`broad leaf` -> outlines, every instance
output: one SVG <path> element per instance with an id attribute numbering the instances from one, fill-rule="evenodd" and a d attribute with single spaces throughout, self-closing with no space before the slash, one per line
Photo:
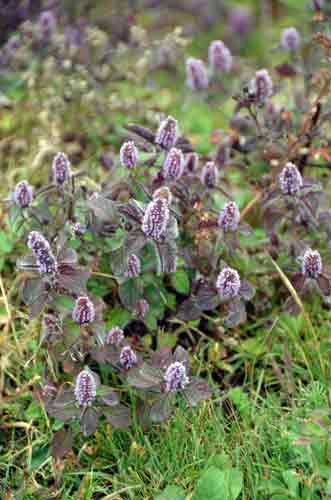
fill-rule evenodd
<path id="1" fill-rule="evenodd" d="M 201 379 L 196 377 L 192 377 L 189 384 L 185 387 L 183 391 L 188 402 L 192 406 L 196 406 L 200 401 L 206 400 L 210 398 L 212 394 L 211 390 L 207 382 Z"/>
<path id="2" fill-rule="evenodd" d="M 54 434 L 51 446 L 52 448 L 52 456 L 59 460 L 65 457 L 72 448 L 73 444 L 73 435 L 70 429 L 63 428 Z"/>
<path id="3" fill-rule="evenodd" d="M 239 496 L 242 490 L 243 484 L 243 475 L 240 470 L 236 468 L 221 470 L 213 466 L 204 472 L 198 482 L 196 490 L 193 496 L 192 500 L 236 500 Z"/>

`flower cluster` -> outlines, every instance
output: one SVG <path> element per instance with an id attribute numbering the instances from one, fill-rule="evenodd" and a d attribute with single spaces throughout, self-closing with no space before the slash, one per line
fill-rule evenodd
<path id="1" fill-rule="evenodd" d="M 212 69 L 221 73 L 227 73 L 231 71 L 233 63 L 232 55 L 230 51 L 223 42 L 219 40 L 215 40 L 210 44 L 208 53 L 209 57 L 209 63 Z"/>
<path id="2" fill-rule="evenodd" d="M 272 96 L 273 92 L 273 83 L 271 77 L 266 69 L 263 69 L 256 72 L 254 78 L 250 81 L 249 88 L 249 94 L 250 98 L 255 100 L 257 104 L 261 105 L 265 104 L 268 99 Z"/>
<path id="3" fill-rule="evenodd" d="M 31 204 L 33 200 L 33 189 L 27 181 L 23 180 L 17 184 L 13 193 L 13 200 L 16 205 L 22 209 L 28 208 Z"/>
<path id="4" fill-rule="evenodd" d="M 165 388 L 166 392 L 175 392 L 183 388 L 189 383 L 189 379 L 186 373 L 186 368 L 184 364 L 178 361 L 177 361 L 170 364 L 166 371 L 164 375 L 164 379 L 166 384 Z"/>
<path id="5" fill-rule="evenodd" d="M 282 193 L 285 195 L 293 196 L 299 193 L 302 187 L 303 183 L 302 177 L 296 166 L 292 162 L 288 162 L 284 168 L 279 176 L 279 182 Z"/>
<path id="6" fill-rule="evenodd" d="M 219 216 L 218 223 L 221 229 L 226 232 L 231 231 L 236 231 L 238 227 L 240 219 L 240 213 L 236 203 L 231 201 L 231 202 L 226 203 L 224 207 L 221 211 Z"/>
<path id="7" fill-rule="evenodd" d="M 140 260 L 138 256 L 134 254 L 133 254 L 128 258 L 127 267 L 127 276 L 130 278 L 134 278 L 139 276 L 141 272 L 141 264 Z"/>
<path id="8" fill-rule="evenodd" d="M 121 351 L 119 360 L 121 365 L 125 370 L 129 370 L 131 368 L 135 365 L 136 365 L 138 360 L 136 355 L 132 348 L 129 346 L 124 346 Z"/>
<path id="9" fill-rule="evenodd" d="M 61 186 L 68 182 L 71 176 L 71 171 L 70 162 L 68 158 L 65 153 L 59 152 L 54 158 L 52 168 L 53 176 L 53 180 L 56 185 Z"/>
<path id="10" fill-rule="evenodd" d="M 75 387 L 74 392 L 77 402 L 79 406 L 86 407 L 92 404 L 96 397 L 96 383 L 95 379 L 93 375 L 89 369 L 85 369 L 79 373 L 76 379 Z"/>
<path id="11" fill-rule="evenodd" d="M 162 121 L 159 127 L 155 136 L 155 144 L 159 145 L 165 149 L 168 150 L 173 147 L 176 143 L 178 135 L 178 123 L 176 119 L 170 116 L 169 116 L 164 120 Z"/>
<path id="12" fill-rule="evenodd" d="M 120 161 L 122 165 L 123 166 L 129 169 L 136 167 L 138 160 L 138 150 L 133 141 L 127 141 L 122 144 L 120 151 Z"/>
<path id="13" fill-rule="evenodd" d="M 204 166 L 201 172 L 201 177 L 200 175 L 201 182 L 203 185 L 210 189 L 215 187 L 217 185 L 218 181 L 218 169 L 214 161 L 208 161 Z"/>
<path id="14" fill-rule="evenodd" d="M 186 62 L 186 67 L 187 85 L 193 90 L 197 91 L 206 90 L 209 84 L 209 80 L 206 68 L 203 61 L 199 59 L 192 58 L 188 58 Z"/>
<path id="15" fill-rule="evenodd" d="M 55 274 L 57 270 L 57 261 L 52 251 L 49 243 L 42 234 L 36 231 L 31 231 L 28 237 L 27 245 L 34 254 L 39 272 L 51 275 Z"/>
<path id="16" fill-rule="evenodd" d="M 88 324 L 94 321 L 95 315 L 95 310 L 93 302 L 89 298 L 85 296 L 81 296 L 76 299 L 75 305 L 72 314 L 73 319 L 77 324 L 82 325 Z"/>
<path id="17" fill-rule="evenodd" d="M 163 167 L 163 172 L 165 177 L 170 179 L 177 180 L 183 175 L 185 163 L 184 162 L 184 158 L 183 154 L 181 150 L 176 148 L 172 148 L 168 153 L 165 160 Z"/>
<path id="18" fill-rule="evenodd" d="M 123 330 L 119 327 L 115 325 L 107 334 L 106 339 L 106 343 L 108 344 L 117 346 L 121 344 L 121 343 L 124 339 L 124 334 Z"/>
<path id="19" fill-rule="evenodd" d="M 322 260 L 319 252 L 315 250 L 308 249 L 304 254 L 302 260 L 302 274 L 308 278 L 317 279 L 322 272 Z"/>
<path id="20" fill-rule="evenodd" d="M 157 198 L 149 203 L 146 209 L 143 217 L 142 226 L 142 230 L 145 234 L 145 235 L 153 238 L 157 240 L 161 239 L 165 234 L 168 225 L 170 213 L 169 212 L 168 202 L 163 198 Z"/>
<path id="21" fill-rule="evenodd" d="M 222 300 L 228 300 L 237 297 L 239 293 L 241 285 L 241 282 L 239 274 L 237 271 L 229 267 L 225 267 L 220 273 L 217 278 L 216 287 L 220 296 Z"/>
<path id="22" fill-rule="evenodd" d="M 286 50 L 293 51 L 295 51 L 299 49 L 301 41 L 299 32 L 298 32 L 296 28 L 292 27 L 289 28 L 285 29 L 284 29 L 281 35 L 281 47 Z"/>

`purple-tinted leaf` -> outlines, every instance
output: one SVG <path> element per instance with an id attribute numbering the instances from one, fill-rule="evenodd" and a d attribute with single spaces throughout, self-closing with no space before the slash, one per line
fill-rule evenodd
<path id="1" fill-rule="evenodd" d="M 16 265 L 18 269 L 26 270 L 31 271 L 36 271 L 37 269 L 36 259 L 34 255 L 30 254 L 27 255 L 17 261 Z"/>
<path id="2" fill-rule="evenodd" d="M 319 223 L 326 226 L 330 226 L 331 224 L 331 210 L 321 211 L 318 217 L 318 219 Z"/>
<path id="3" fill-rule="evenodd" d="M 151 143 L 154 144 L 155 134 L 149 129 L 140 125 L 132 124 L 127 124 L 129 125 L 125 125 L 125 128 L 130 131 L 146 140 Z"/>
<path id="4" fill-rule="evenodd" d="M 157 368 L 164 369 L 171 363 L 172 359 L 172 352 L 170 348 L 165 346 L 163 346 L 156 352 L 152 354 L 151 361 L 152 366 L 156 367 Z"/>
<path id="5" fill-rule="evenodd" d="M 92 210 L 97 218 L 104 222 L 111 222 L 116 221 L 116 214 L 117 216 L 116 208 L 113 201 L 112 201 L 100 195 L 89 200 L 88 201 L 88 205 Z"/>
<path id="6" fill-rule="evenodd" d="M 305 278 L 303 274 L 301 272 L 297 272 L 291 276 L 291 282 L 294 288 L 299 292 L 302 290 L 305 282 Z"/>
<path id="7" fill-rule="evenodd" d="M 65 457 L 72 448 L 73 444 L 73 435 L 71 430 L 69 429 L 62 428 L 54 434 L 51 446 L 52 448 L 52 455 L 54 458 L 59 460 Z"/>
<path id="8" fill-rule="evenodd" d="M 29 305 L 39 299 L 39 298 L 45 291 L 45 284 L 42 279 L 38 277 L 39 278 L 28 278 L 24 281 L 22 293 L 22 298 L 25 304 Z"/>
<path id="9" fill-rule="evenodd" d="M 164 421 L 168 419 L 171 415 L 172 411 L 171 405 L 172 395 L 166 395 L 154 403 L 151 407 L 149 416 L 151 421 L 155 423 L 159 423 Z"/>
<path id="10" fill-rule="evenodd" d="M 126 204 L 122 204 L 117 207 L 120 214 L 124 216 L 128 220 L 137 224 L 141 224 L 143 216 L 143 210 L 136 202 L 132 201 Z"/>
<path id="11" fill-rule="evenodd" d="M 74 402 L 63 405 L 57 405 L 55 400 L 45 405 L 45 409 L 49 415 L 62 421 L 67 422 L 75 418 L 79 418 L 81 411 Z"/>
<path id="12" fill-rule="evenodd" d="M 275 67 L 275 69 L 279 75 L 280 76 L 284 78 L 292 78 L 296 76 L 297 74 L 295 67 L 287 63 L 283 63 Z"/>
<path id="13" fill-rule="evenodd" d="M 65 264 L 60 264 L 58 270 L 59 268 L 59 286 L 64 289 L 76 294 L 82 294 L 86 292 L 86 283 L 90 275 L 89 272 L 81 268 L 75 268 L 69 265 Z"/>
<path id="14" fill-rule="evenodd" d="M 102 412 L 108 422 L 115 428 L 128 428 L 131 424 L 131 418 L 130 409 L 124 405 L 120 404 L 115 407 L 109 408 L 103 408 Z"/>
<path id="15" fill-rule="evenodd" d="M 282 309 L 286 313 L 293 316 L 297 316 L 301 313 L 301 309 L 292 297 L 289 297 L 285 302 L 285 303 Z"/>
<path id="16" fill-rule="evenodd" d="M 78 260 L 76 251 L 74 249 L 63 247 L 60 251 L 58 255 L 58 261 L 62 264 L 66 264 L 70 265 L 71 264 L 75 264 Z"/>
<path id="17" fill-rule="evenodd" d="M 227 317 L 225 318 L 224 322 L 224 326 L 227 328 L 232 328 L 246 321 L 246 314 L 245 305 L 240 301 L 232 301 L 229 305 L 229 313 Z"/>
<path id="18" fill-rule="evenodd" d="M 135 310 L 136 305 L 138 301 L 141 297 L 141 291 L 138 284 L 138 281 L 134 279 L 129 279 L 120 285 L 119 290 L 119 296 L 121 301 L 124 306 L 130 310 Z"/>
<path id="19" fill-rule="evenodd" d="M 331 282 L 329 278 L 323 273 L 317 279 L 317 284 L 321 291 L 324 296 L 330 296 L 331 294 Z"/>
<path id="20" fill-rule="evenodd" d="M 252 228 L 249 224 L 245 223 L 240 223 L 239 228 L 240 233 L 246 236 L 248 236 L 252 234 Z"/>
<path id="21" fill-rule="evenodd" d="M 180 346 L 178 346 L 175 351 L 173 355 L 174 362 L 175 361 L 180 362 L 184 364 L 186 368 L 187 372 L 189 369 L 189 355 L 187 351 L 187 350 Z"/>
<path id="22" fill-rule="evenodd" d="M 196 298 L 192 296 L 190 298 L 183 302 L 182 303 L 178 309 L 177 314 L 176 313 L 177 318 L 186 321 L 196 320 L 199 319 L 202 313 L 202 310 L 199 305 Z"/>
<path id="23" fill-rule="evenodd" d="M 90 354 L 93 359 L 99 363 L 105 363 L 110 360 L 109 359 L 109 346 L 105 345 L 104 346 L 100 346 L 93 348 L 90 350 Z"/>
<path id="24" fill-rule="evenodd" d="M 239 294 L 247 301 L 249 301 L 254 297 L 255 293 L 255 289 L 250 283 L 246 281 L 242 281 Z"/>
<path id="25" fill-rule="evenodd" d="M 136 254 L 145 246 L 146 242 L 146 238 L 144 234 L 140 231 L 131 231 L 125 235 L 124 242 L 124 250 L 126 255 Z"/>
<path id="26" fill-rule="evenodd" d="M 165 241 L 157 246 L 161 263 L 161 272 L 166 273 L 170 273 L 174 271 L 175 267 L 177 248 L 176 243 L 171 239 Z"/>
<path id="27" fill-rule="evenodd" d="M 215 287 L 210 286 L 209 284 L 204 282 L 200 284 L 196 294 L 196 299 L 200 309 L 208 311 L 209 310 L 213 310 L 219 306 L 220 302 L 220 298 Z"/>
<path id="28" fill-rule="evenodd" d="M 162 379 L 160 372 L 160 370 L 145 363 L 141 366 L 136 368 L 131 369 L 128 375 L 127 380 L 130 385 L 136 388 L 141 389 L 149 389 L 155 387 L 159 385 Z"/>
<path id="29" fill-rule="evenodd" d="M 117 393 L 113 390 L 106 386 L 101 385 L 97 394 L 99 399 L 108 406 L 115 406 L 119 404 L 119 399 Z"/>
<path id="30" fill-rule="evenodd" d="M 99 413 L 93 408 L 91 407 L 87 407 L 89 408 L 86 408 L 81 417 L 81 430 L 84 436 L 88 437 L 89 436 L 96 432 L 96 431 L 98 427 Z"/>
<path id="31" fill-rule="evenodd" d="M 207 382 L 197 377 L 192 377 L 189 384 L 183 390 L 184 394 L 187 399 L 188 403 L 192 406 L 196 406 L 199 402 L 210 398 L 212 394 L 211 390 Z"/>

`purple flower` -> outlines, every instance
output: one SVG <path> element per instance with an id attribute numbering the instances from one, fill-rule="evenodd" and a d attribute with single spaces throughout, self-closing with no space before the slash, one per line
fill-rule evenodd
<path id="1" fill-rule="evenodd" d="M 77 375 L 74 391 L 74 393 L 77 401 L 80 406 L 86 407 L 91 405 L 96 397 L 96 381 L 93 375 L 88 368 L 86 368 Z"/>
<path id="2" fill-rule="evenodd" d="M 206 186 L 208 188 L 213 188 L 217 185 L 218 181 L 218 170 L 216 164 L 212 161 L 208 161 L 204 166 L 201 172 L 200 181 L 201 179 L 202 184 Z"/>
<path id="3" fill-rule="evenodd" d="M 216 40 L 210 43 L 208 54 L 209 56 L 209 63 L 211 67 L 214 71 L 217 71 L 222 73 L 226 73 L 230 72 L 233 64 L 233 59 L 230 51 L 221 40 Z"/>
<path id="4" fill-rule="evenodd" d="M 139 276 L 141 272 L 141 265 L 140 260 L 138 256 L 134 254 L 133 254 L 128 258 L 127 265 L 127 276 L 130 278 L 134 278 Z"/>
<path id="5" fill-rule="evenodd" d="M 236 231 L 238 227 L 240 220 L 240 213 L 236 203 L 231 201 L 225 204 L 224 208 L 221 210 L 218 221 L 219 226 L 226 232 L 229 231 Z"/>
<path id="6" fill-rule="evenodd" d="M 158 240 L 164 236 L 168 225 L 170 215 L 167 201 L 162 198 L 157 198 L 148 204 L 143 217 L 142 226 L 142 230 L 146 235 Z"/>
<path id="7" fill-rule="evenodd" d="M 302 260 L 302 273 L 305 277 L 314 279 L 318 278 L 322 271 L 322 260 L 319 252 L 308 249 L 304 254 Z"/>
<path id="8" fill-rule="evenodd" d="M 163 167 L 163 173 L 166 178 L 170 178 L 176 180 L 180 178 L 183 174 L 184 170 L 184 158 L 183 154 L 181 150 L 176 148 L 172 148 L 168 153 L 165 160 Z"/>
<path id="9" fill-rule="evenodd" d="M 242 36 L 246 35 L 251 29 L 252 23 L 252 18 L 251 14 L 249 10 L 245 8 L 236 8 L 231 10 L 229 18 L 229 28 L 232 33 Z"/>
<path id="10" fill-rule="evenodd" d="M 39 23 L 41 30 L 42 34 L 47 38 L 51 37 L 54 33 L 56 30 L 57 23 L 56 18 L 54 14 L 51 10 L 48 10 L 41 13 L 39 19 Z"/>
<path id="11" fill-rule="evenodd" d="M 177 361 L 170 364 L 166 371 L 164 375 L 164 379 L 166 383 L 165 392 L 175 392 L 179 390 L 184 388 L 189 382 L 189 378 L 187 377 L 185 364 Z"/>
<path id="12" fill-rule="evenodd" d="M 82 296 L 77 298 L 72 314 L 73 319 L 77 324 L 82 325 L 87 324 L 93 322 L 95 315 L 95 310 L 94 305 L 89 298 L 85 296 Z"/>
<path id="13" fill-rule="evenodd" d="M 149 310 L 150 306 L 147 300 L 143 299 L 139 299 L 136 305 L 136 311 L 135 311 L 138 317 L 139 318 L 143 319 L 145 317 Z"/>
<path id="14" fill-rule="evenodd" d="M 124 339 L 124 333 L 122 329 L 120 327 L 116 326 L 115 325 L 108 333 L 106 339 L 106 344 L 114 345 L 118 346 Z"/>
<path id="15" fill-rule="evenodd" d="M 222 299 L 227 300 L 237 297 L 239 293 L 241 285 L 240 277 L 238 272 L 230 267 L 225 267 L 220 273 L 217 278 L 216 285 L 219 294 Z"/>
<path id="16" fill-rule="evenodd" d="M 323 8 L 324 4 L 324 0 L 312 0 L 312 6 L 316 11 L 320 11 Z"/>
<path id="17" fill-rule="evenodd" d="M 54 158 L 52 168 L 53 176 L 53 180 L 56 185 L 61 186 L 70 180 L 71 174 L 70 162 L 68 158 L 65 153 L 59 151 Z"/>
<path id="18" fill-rule="evenodd" d="M 219 166 L 217 167 L 222 167 L 226 165 L 230 158 L 230 147 L 228 143 L 229 142 L 224 142 L 220 144 L 219 145 L 215 154 L 215 163 Z"/>
<path id="19" fill-rule="evenodd" d="M 170 116 L 169 116 L 164 120 L 162 121 L 156 133 L 155 140 L 155 144 L 157 144 L 168 150 L 174 146 L 177 140 L 178 134 L 178 123 L 176 119 Z"/>
<path id="20" fill-rule="evenodd" d="M 286 50 L 292 51 L 296 51 L 299 47 L 301 42 L 301 38 L 299 33 L 296 28 L 292 27 L 285 29 L 282 31 L 281 38 L 281 47 Z"/>
<path id="21" fill-rule="evenodd" d="M 87 230 L 86 226 L 85 226 L 79 222 L 76 222 L 71 225 L 71 229 L 74 235 L 78 235 L 79 236 L 85 234 Z"/>
<path id="22" fill-rule="evenodd" d="M 251 96 L 253 96 L 257 103 L 264 104 L 267 100 L 267 99 L 271 97 L 273 93 L 273 83 L 271 77 L 266 69 L 263 69 L 256 72 L 254 78 L 250 81 L 249 88 L 249 92 Z"/>
<path id="23" fill-rule="evenodd" d="M 288 162 L 281 172 L 279 176 L 279 182 L 280 188 L 284 195 L 290 195 L 292 196 L 296 194 L 301 190 L 303 183 L 302 177 L 299 171 L 296 166 L 292 162 Z"/>
<path id="24" fill-rule="evenodd" d="M 23 180 L 17 184 L 13 193 L 13 200 L 17 206 L 18 206 L 22 209 L 28 208 L 31 204 L 33 200 L 33 189 L 32 187 L 27 181 Z"/>
<path id="25" fill-rule="evenodd" d="M 120 150 L 120 161 L 122 165 L 123 166 L 127 168 L 132 169 L 137 166 L 138 158 L 138 151 L 133 141 L 129 141 L 123 143 Z"/>
<path id="26" fill-rule="evenodd" d="M 199 161 L 199 157 L 197 153 L 193 152 L 189 153 L 188 153 L 185 158 L 185 164 L 184 171 L 187 173 L 195 173 L 198 167 Z"/>
<path id="27" fill-rule="evenodd" d="M 51 274 L 55 274 L 57 270 L 57 261 L 52 251 L 49 243 L 42 234 L 36 231 L 33 231 L 29 233 L 27 244 L 33 253 L 36 259 L 37 266 L 40 273 Z"/>
<path id="28" fill-rule="evenodd" d="M 119 360 L 122 367 L 126 370 L 128 370 L 133 366 L 137 364 L 137 357 L 135 353 L 130 346 L 124 346 L 121 351 Z"/>
<path id="29" fill-rule="evenodd" d="M 162 186 L 162 187 L 156 190 L 153 194 L 153 200 L 159 199 L 163 199 L 167 201 L 168 205 L 170 205 L 172 201 L 172 194 L 170 190 L 167 186 Z"/>
<path id="30" fill-rule="evenodd" d="M 202 60 L 193 58 L 188 58 L 186 62 L 186 68 L 187 84 L 191 89 L 196 91 L 203 90 L 207 89 L 209 84 L 208 76 L 207 71 L 204 64 Z"/>

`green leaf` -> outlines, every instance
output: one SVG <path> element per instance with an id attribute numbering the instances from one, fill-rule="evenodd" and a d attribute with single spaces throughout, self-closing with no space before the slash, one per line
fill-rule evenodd
<path id="1" fill-rule="evenodd" d="M 175 290 L 179 293 L 184 294 L 188 294 L 190 290 L 190 283 L 189 278 L 187 274 L 184 270 L 181 270 L 171 274 L 171 283 Z"/>
<path id="2" fill-rule="evenodd" d="M 193 496 L 192 500 L 236 500 L 241 492 L 243 485 L 243 473 L 238 469 L 233 468 L 229 469 L 221 470 L 215 467 L 209 467 L 202 475 L 198 482 L 196 490 Z"/>
<path id="3" fill-rule="evenodd" d="M 186 496 L 185 492 L 182 488 L 175 485 L 170 485 L 166 487 L 166 488 L 162 493 L 156 496 L 154 500 L 185 500 Z"/>

